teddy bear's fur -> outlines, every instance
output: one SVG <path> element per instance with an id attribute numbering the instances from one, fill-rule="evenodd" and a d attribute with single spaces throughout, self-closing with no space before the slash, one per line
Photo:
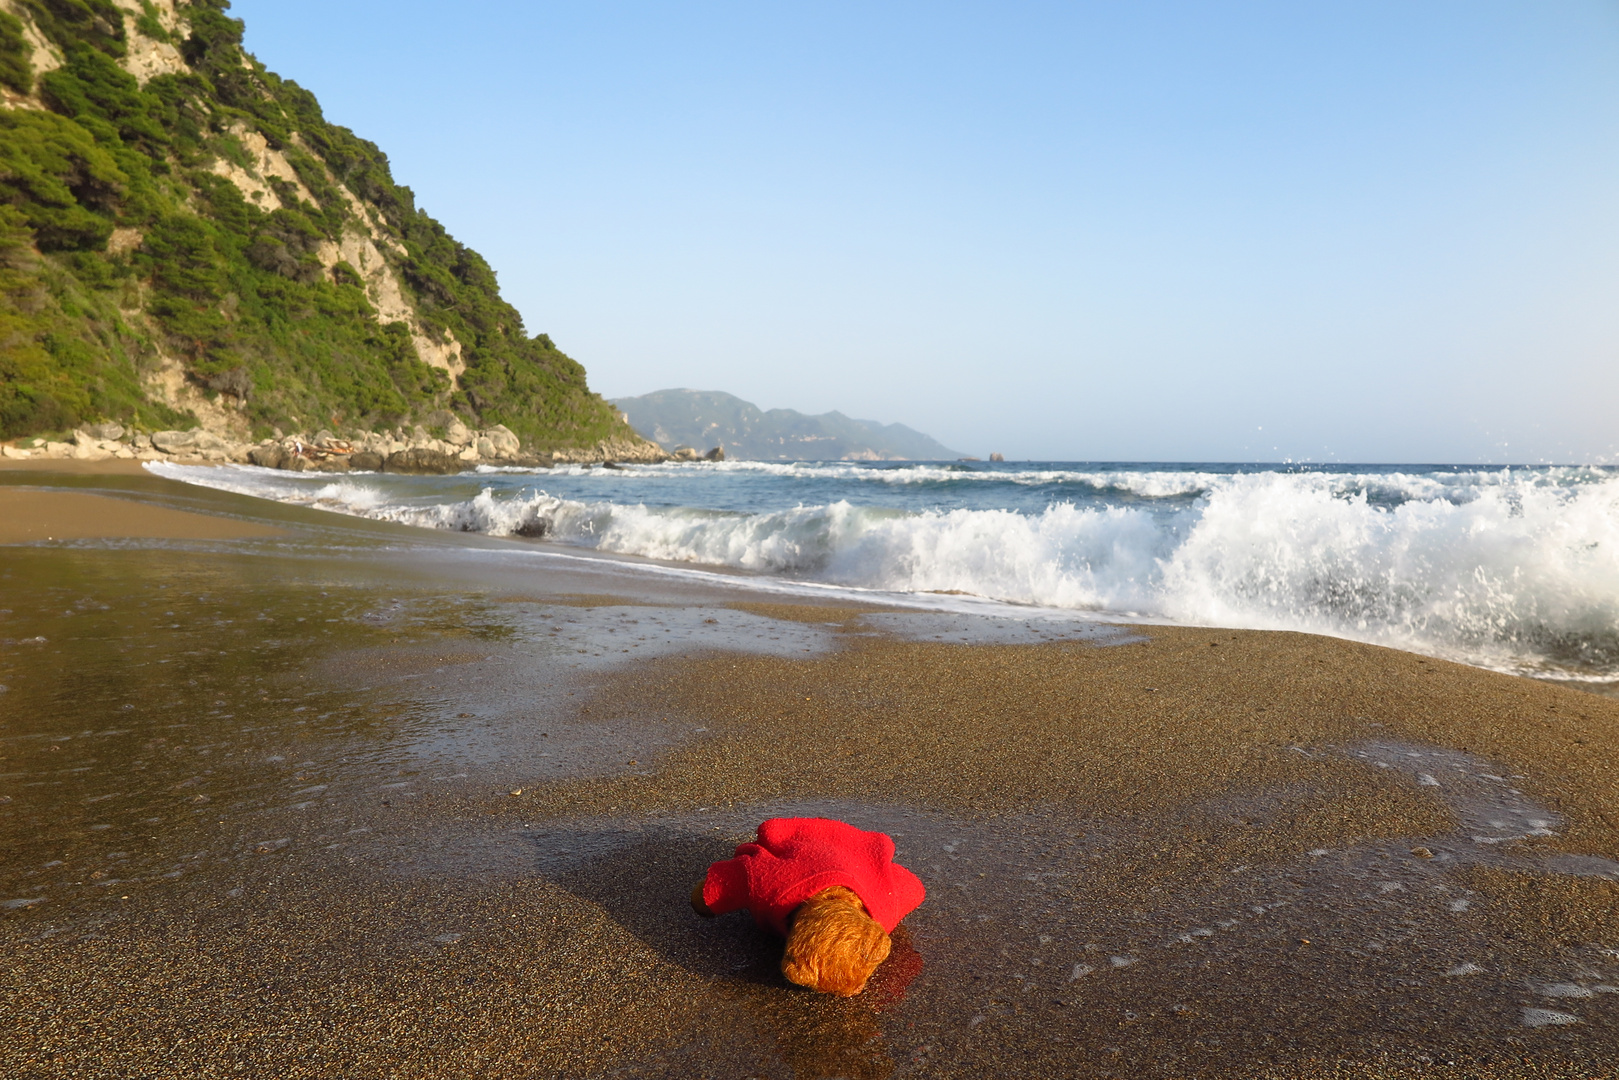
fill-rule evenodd
<path id="1" fill-rule="evenodd" d="M 856 893 L 838 885 L 814 895 L 793 913 L 781 967 L 787 980 L 820 991 L 848 997 L 860 993 L 872 973 L 890 955 L 890 936 L 871 918 Z"/>
<path id="2" fill-rule="evenodd" d="M 787 980 L 811 989 L 840 996 L 852 996 L 861 992 L 877 967 L 888 957 L 891 949 L 890 935 L 870 915 L 854 891 L 840 885 L 818 892 L 796 908 L 791 916 L 781 968 Z M 697 913 L 708 918 L 714 914 L 703 901 L 703 882 L 692 891 L 691 902 Z"/>

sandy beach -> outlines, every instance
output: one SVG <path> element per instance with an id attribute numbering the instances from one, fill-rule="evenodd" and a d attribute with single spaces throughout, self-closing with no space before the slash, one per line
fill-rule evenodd
<path id="1" fill-rule="evenodd" d="M 114 463 L 6 463 L 0 490 L 0 930 L 8 958 L 0 1054 L 15 1077 L 213 1076 L 1124 1077 L 1601 1077 L 1619 1055 L 1619 700 L 1368 645 L 1302 634 L 1013 618 L 762 593 L 741 575 L 701 575 L 521 541 L 411 529 L 184 487 Z M 828 815 L 887 832 L 929 891 L 867 993 L 839 1001 L 788 986 L 776 969 L 781 944 L 739 916 L 700 921 L 684 902 L 692 883 L 767 816 Z"/>

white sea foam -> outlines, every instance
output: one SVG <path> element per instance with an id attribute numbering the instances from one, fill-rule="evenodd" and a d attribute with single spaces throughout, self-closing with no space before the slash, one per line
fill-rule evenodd
<path id="1" fill-rule="evenodd" d="M 690 478 L 696 469 L 782 476 L 849 470 L 851 479 L 883 484 L 987 476 L 1006 483 L 1074 481 L 1160 503 L 1057 501 L 1038 511 L 963 509 L 904 512 L 835 501 L 753 514 L 563 498 L 532 489 L 433 502 L 404 498 L 363 477 L 336 479 L 250 468 L 149 467 L 161 474 L 234 491 L 408 524 L 502 535 L 528 535 L 609 552 L 730 567 L 854 587 L 912 592 L 953 590 L 1015 603 L 1142 615 L 1219 626 L 1293 629 L 1347 636 L 1509 670 L 1593 679 L 1619 676 L 1619 478 L 1578 469 L 1384 474 L 1156 472 L 1122 470 L 961 473 L 936 465 L 897 468 L 740 462 L 693 466 L 645 466 L 622 470 L 627 476 Z"/>
<path id="2" fill-rule="evenodd" d="M 1009 484 L 1028 486 L 1071 484 L 1150 497 L 1201 494 L 1218 476 L 1192 471 L 1032 469 L 984 470 L 955 465 L 928 463 L 898 465 L 876 468 L 857 462 L 798 462 L 730 461 L 714 463 L 617 464 L 613 470 L 635 478 L 681 480 L 705 473 L 721 475 L 755 475 L 786 479 L 844 480 L 883 485 L 970 484 Z M 498 466 L 479 466 L 479 473 L 525 473 L 540 476 L 587 476 L 603 467 L 588 465 L 561 465 L 551 468 L 530 469 Z"/>
<path id="3" fill-rule="evenodd" d="M 932 484 L 1044 486 L 1069 485 L 1148 498 L 1203 495 L 1234 479 L 1230 473 L 1196 468 L 996 468 L 946 463 L 872 463 L 836 461 L 781 462 L 751 461 L 615 464 L 612 471 L 640 479 L 679 481 L 706 474 L 718 476 L 760 476 L 790 480 L 839 480 L 878 485 L 915 486 Z M 1598 478 L 1590 468 L 1554 467 L 1529 471 L 1494 468 L 1465 471 L 1376 473 L 1318 473 L 1301 466 L 1278 475 L 1321 480 L 1338 496 L 1366 492 L 1396 500 L 1441 498 L 1468 502 L 1480 488 L 1534 486 L 1557 487 Z M 578 477 L 602 474 L 603 466 L 568 464 L 547 467 L 478 466 L 479 473 Z"/>

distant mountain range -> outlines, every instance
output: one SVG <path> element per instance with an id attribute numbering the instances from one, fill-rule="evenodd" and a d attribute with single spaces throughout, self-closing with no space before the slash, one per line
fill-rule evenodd
<path id="1" fill-rule="evenodd" d="M 671 449 L 685 444 L 701 451 L 720 445 L 728 458 L 750 460 L 954 460 L 964 455 L 903 424 L 853 419 L 835 411 L 813 416 L 788 409 L 763 410 L 733 395 L 721 392 L 670 389 L 639 396 L 611 399 L 638 433 Z"/>

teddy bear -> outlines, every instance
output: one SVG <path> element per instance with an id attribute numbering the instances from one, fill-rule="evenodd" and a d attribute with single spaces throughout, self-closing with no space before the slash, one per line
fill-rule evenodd
<path id="1" fill-rule="evenodd" d="M 783 935 L 787 940 L 781 966 L 787 980 L 814 990 L 844 996 L 857 995 L 890 951 L 890 932 L 925 899 L 925 888 L 915 874 L 893 862 L 895 847 L 889 836 L 825 818 L 772 818 L 758 825 L 756 841 L 739 845 L 733 858 L 711 864 L 705 879 L 693 889 L 690 902 L 699 915 L 710 917 L 746 908 L 760 926 Z"/>

